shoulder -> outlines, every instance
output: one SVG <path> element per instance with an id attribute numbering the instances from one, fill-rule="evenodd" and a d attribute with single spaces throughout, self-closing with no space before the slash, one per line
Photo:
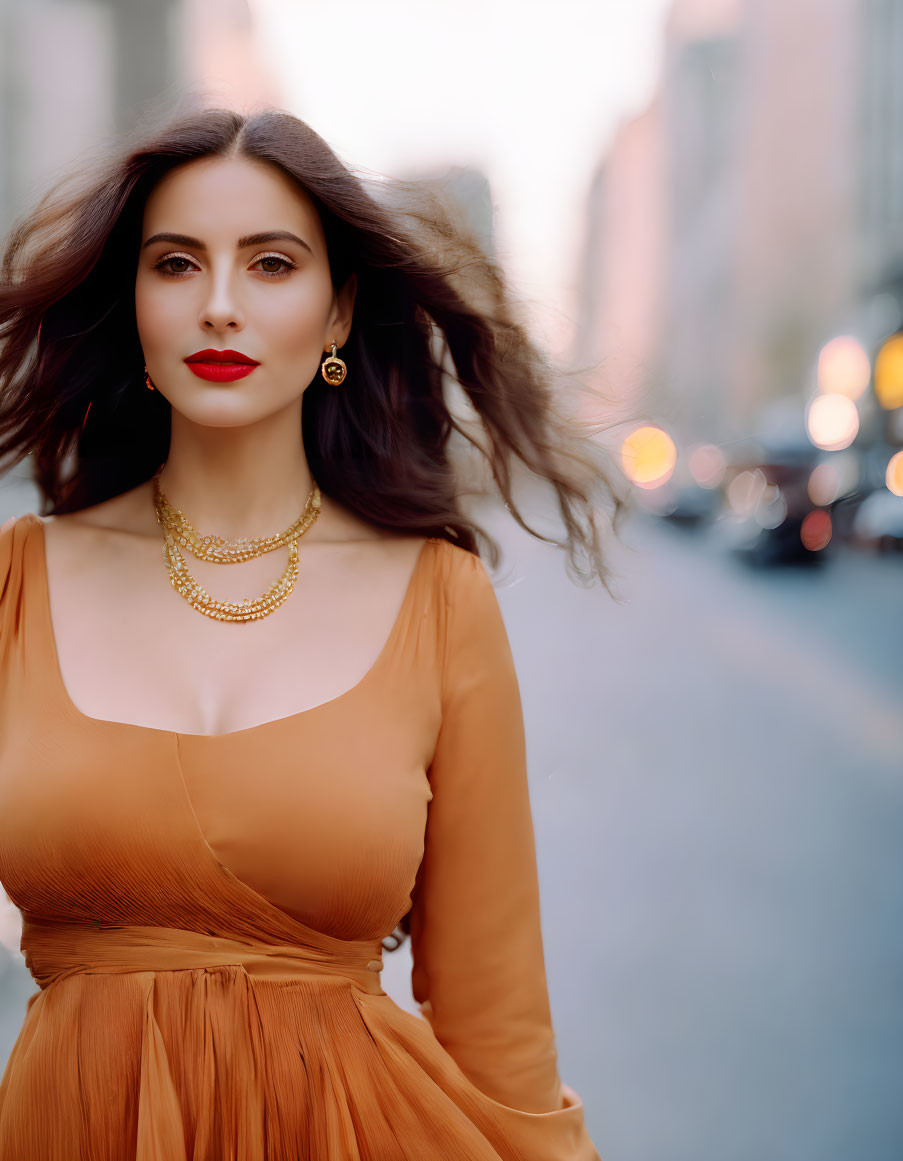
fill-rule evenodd
<path id="1" fill-rule="evenodd" d="M 32 512 L 28 512 L 17 516 L 13 516 L 0 523 L 0 577 L 9 570 L 11 564 L 21 558 L 25 544 L 31 531 L 45 523 L 45 519 Z"/>
<path id="2" fill-rule="evenodd" d="M 41 571 L 38 564 L 39 557 L 43 556 L 43 568 L 47 567 L 47 560 L 54 560 L 56 569 L 65 573 L 85 567 L 105 550 L 108 561 L 114 559 L 112 548 L 107 547 L 108 532 L 103 525 L 84 518 L 80 512 L 44 516 L 28 513 L 6 522 L 0 529 L 0 577 L 6 575 L 8 587 L 14 587 L 16 574 L 27 580 L 31 573 Z M 39 532 L 42 543 L 40 553 L 36 542 Z"/>
<path id="3" fill-rule="evenodd" d="M 489 572 L 480 555 L 442 538 L 434 538 L 440 562 L 437 571 L 441 579 L 442 596 L 439 614 L 443 704 L 447 707 L 451 702 L 487 689 L 487 683 L 496 683 L 509 690 L 515 688 L 517 680 L 512 649 L 503 613 Z"/>
<path id="4" fill-rule="evenodd" d="M 23 571 L 32 538 L 41 529 L 46 543 L 47 531 L 52 525 L 54 529 L 53 537 L 67 538 L 55 530 L 74 527 L 79 523 L 74 515 L 63 515 L 41 516 L 31 511 L 20 515 L 11 517 L 0 523 L 0 584 L 8 589 L 15 574 Z"/>
<path id="5" fill-rule="evenodd" d="M 491 578 L 479 554 L 471 551 L 442 537 L 435 537 L 430 539 L 435 549 L 445 597 L 449 604 L 455 605 L 472 599 L 482 593 L 485 596 L 494 592 Z"/>
<path id="6" fill-rule="evenodd" d="M 25 587 L 24 581 L 26 574 L 26 549 L 31 531 L 43 522 L 34 512 L 8 518 L 0 526 L 0 638 L 5 637 L 8 625 L 15 625 L 20 600 Z"/>
<path id="7" fill-rule="evenodd" d="M 466 576 L 486 571 L 479 554 L 471 551 L 444 537 L 429 537 L 430 541 L 434 546 L 444 571 L 449 574 Z"/>
<path id="8" fill-rule="evenodd" d="M 446 651 L 460 652 L 466 649 L 489 650 L 506 635 L 503 616 L 492 579 L 482 559 L 478 554 L 442 538 L 432 538 L 438 557 L 437 573 L 440 579 L 442 595 L 442 616 Z"/>
<path id="9" fill-rule="evenodd" d="M 17 549 L 21 549 L 29 531 L 35 526 L 43 523 L 43 519 L 34 513 L 26 513 L 18 516 L 11 516 L 0 524 L 0 561 L 6 561 L 8 567 L 9 562 L 7 558 Z"/>

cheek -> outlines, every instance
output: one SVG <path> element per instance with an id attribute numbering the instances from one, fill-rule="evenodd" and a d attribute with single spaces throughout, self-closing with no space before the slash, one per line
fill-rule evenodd
<path id="1" fill-rule="evenodd" d="M 159 288 L 146 280 L 138 279 L 136 283 L 135 298 L 135 306 L 137 327 L 141 344 L 146 348 L 164 340 L 167 334 L 172 335 L 172 326 L 184 309 L 180 310 L 172 295 L 161 294 Z"/>
<path id="2" fill-rule="evenodd" d="M 282 351 L 291 356 L 312 352 L 317 355 L 322 347 L 324 333 L 329 316 L 330 300 L 324 295 L 322 287 L 308 285 L 289 289 L 283 294 L 274 293 L 269 297 L 260 313 L 259 323 L 271 349 Z"/>

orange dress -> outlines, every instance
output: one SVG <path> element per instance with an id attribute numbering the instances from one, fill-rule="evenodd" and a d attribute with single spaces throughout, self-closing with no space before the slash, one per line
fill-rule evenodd
<path id="1" fill-rule="evenodd" d="M 0 1084 L 0 1160 L 15 1161 L 598 1161 L 578 1094 L 560 1080 L 547 994 L 520 694 L 508 639 L 490 578 L 478 557 L 438 537 L 425 542 L 390 634 L 376 663 L 356 685 L 332 700 L 290 716 L 218 736 L 188 734 L 87 717 L 69 699 L 60 670 L 50 612 L 42 520 L 29 512 L 0 534 L 0 882 L 23 916 L 22 950 L 37 985 Z M 402 1010 L 381 988 L 382 940 L 412 907 L 412 987 L 423 1017 Z"/>

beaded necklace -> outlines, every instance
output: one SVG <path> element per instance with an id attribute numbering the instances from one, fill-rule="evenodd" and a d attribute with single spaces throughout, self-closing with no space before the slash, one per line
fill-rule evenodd
<path id="1" fill-rule="evenodd" d="M 219 536 L 201 536 L 182 513 L 168 502 L 160 486 L 157 472 L 153 479 L 153 494 L 156 519 L 164 531 L 163 557 L 168 566 L 172 585 L 196 610 L 211 618 L 228 621 L 247 621 L 261 618 L 276 610 L 292 592 L 299 573 L 297 540 L 313 525 L 320 512 L 320 491 L 316 484 L 308 497 L 304 510 L 292 524 L 282 532 L 259 538 L 240 538 L 230 542 Z M 260 556 L 284 544 L 288 546 L 289 554 L 287 566 L 268 591 L 256 599 L 248 598 L 238 602 L 222 601 L 213 598 L 188 570 L 180 548 L 186 548 L 199 559 L 221 563 L 236 563 Z"/>

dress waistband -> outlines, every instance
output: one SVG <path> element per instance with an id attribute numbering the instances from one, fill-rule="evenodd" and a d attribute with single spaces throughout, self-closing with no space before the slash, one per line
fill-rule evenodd
<path id="1" fill-rule="evenodd" d="M 381 945 L 379 941 L 345 941 L 339 953 L 325 948 L 267 943 L 250 938 L 227 938 L 186 929 L 133 925 L 92 925 L 51 921 L 23 915 L 21 947 L 29 971 L 42 989 L 59 979 L 76 974 L 112 974 L 132 972 L 163 972 L 233 965 L 242 967 L 249 976 L 274 980 L 288 980 L 320 975 L 345 976 L 372 994 L 384 994 L 380 985 Z"/>

